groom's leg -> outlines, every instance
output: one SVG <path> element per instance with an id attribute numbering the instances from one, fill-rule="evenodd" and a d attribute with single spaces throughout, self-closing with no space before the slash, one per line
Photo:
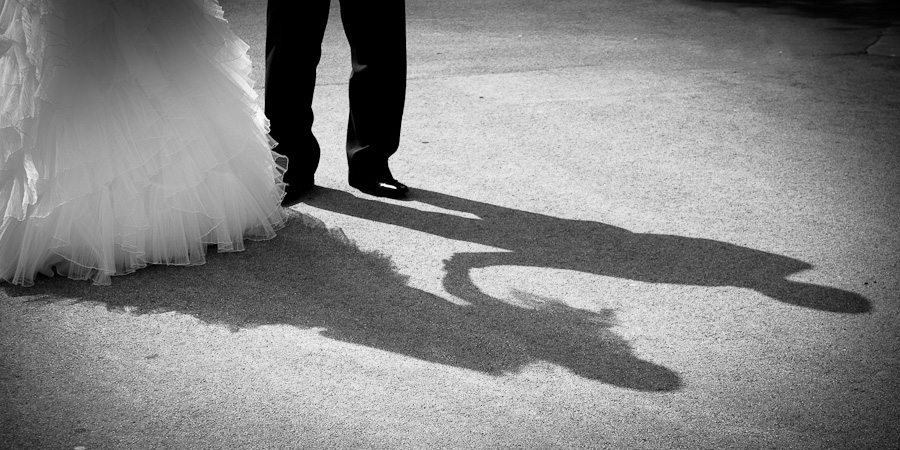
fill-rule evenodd
<path id="1" fill-rule="evenodd" d="M 265 112 L 271 123 L 271 135 L 279 144 L 274 150 L 289 157 L 289 168 L 284 180 L 289 184 L 288 195 L 313 184 L 313 177 L 319 161 L 320 147 L 312 132 L 313 119 L 312 102 L 316 78 L 316 68 L 321 56 L 321 46 L 327 22 L 330 0 L 269 0 L 267 9 Z"/>
<path id="2" fill-rule="evenodd" d="M 406 29 L 404 0 L 341 0 L 341 17 L 351 49 L 352 63 L 352 73 L 349 85 L 349 96 L 350 110 L 347 140 L 347 154 L 352 168 L 355 155 L 365 154 L 366 158 L 384 162 L 398 149 L 406 86 Z"/>

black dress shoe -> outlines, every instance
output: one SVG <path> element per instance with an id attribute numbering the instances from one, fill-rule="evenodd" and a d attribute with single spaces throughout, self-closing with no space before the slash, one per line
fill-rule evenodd
<path id="1" fill-rule="evenodd" d="M 283 206 L 289 206 L 299 201 L 302 196 L 314 188 L 314 183 L 310 178 L 303 182 L 284 179 L 287 184 L 285 191 L 285 195 L 282 199 L 281 204 Z"/>
<path id="2" fill-rule="evenodd" d="M 355 177 L 350 179 L 349 185 L 365 193 L 376 196 L 391 198 L 402 198 L 409 192 L 409 188 L 395 179 L 391 178 L 379 179 L 375 177 Z"/>
<path id="3" fill-rule="evenodd" d="M 409 188 L 395 179 L 391 173 L 387 159 L 375 158 L 368 157 L 368 155 L 357 153 L 349 165 L 349 185 L 367 194 L 381 197 L 396 198 L 400 198 L 405 196 L 409 192 Z"/>

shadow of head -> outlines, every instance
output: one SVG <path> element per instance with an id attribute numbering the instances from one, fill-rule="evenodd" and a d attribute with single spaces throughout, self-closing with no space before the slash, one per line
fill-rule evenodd
<path id="1" fill-rule="evenodd" d="M 10 296 L 33 296 L 36 300 L 73 299 L 83 302 L 93 302 L 139 314 L 174 311 L 235 329 L 277 324 L 319 329 L 326 337 L 389 351 L 423 360 L 495 375 L 514 373 L 535 362 L 545 361 L 562 366 L 585 378 L 635 390 L 672 391 L 682 385 L 677 373 L 636 357 L 624 340 L 611 331 L 613 312 L 598 313 L 575 309 L 550 299 L 541 299 L 526 309 L 485 297 L 470 306 L 458 306 L 435 296 L 407 286 L 407 279 L 396 272 L 387 258 L 376 253 L 362 252 L 340 234 L 293 218 L 274 240 L 248 244 L 246 252 L 231 254 L 209 254 L 207 265 L 188 267 L 154 266 L 114 280 L 111 287 L 98 287 L 57 277 L 38 279 L 32 288 L 2 287 Z"/>

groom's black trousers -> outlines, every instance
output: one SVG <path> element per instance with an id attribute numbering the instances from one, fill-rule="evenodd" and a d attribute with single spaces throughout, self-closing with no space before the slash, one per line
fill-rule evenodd
<path id="1" fill-rule="evenodd" d="M 366 155 L 367 159 L 386 159 L 398 149 L 406 86 L 406 40 L 404 0 L 340 0 L 341 19 L 351 50 L 352 70 L 349 85 L 349 101 L 350 109 L 346 148 L 348 160 L 352 164 L 356 155 Z M 300 183 L 311 181 L 319 160 L 320 148 L 311 130 L 313 119 L 312 103 L 316 76 L 316 68 L 321 56 L 321 46 L 330 7 L 330 0 L 268 0 L 267 13 L 265 111 L 271 122 L 271 136 L 280 143 L 276 151 L 289 157 L 291 163 L 285 181 Z"/>

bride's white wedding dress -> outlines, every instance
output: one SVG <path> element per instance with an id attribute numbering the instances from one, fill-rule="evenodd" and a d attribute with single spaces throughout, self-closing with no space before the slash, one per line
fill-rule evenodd
<path id="1" fill-rule="evenodd" d="M 270 239 L 286 220 L 280 201 L 284 194 L 282 178 L 287 162 L 272 150 L 267 121 L 258 106 L 249 76 L 251 67 L 246 44 L 231 33 L 217 3 L 211 0 L 0 0 L 0 211 L 0 281 L 32 286 L 36 274 L 54 274 L 108 284 L 112 275 L 126 274 L 151 264 L 203 264 L 208 245 L 216 245 L 219 251 L 242 251 L 244 239 Z"/>

